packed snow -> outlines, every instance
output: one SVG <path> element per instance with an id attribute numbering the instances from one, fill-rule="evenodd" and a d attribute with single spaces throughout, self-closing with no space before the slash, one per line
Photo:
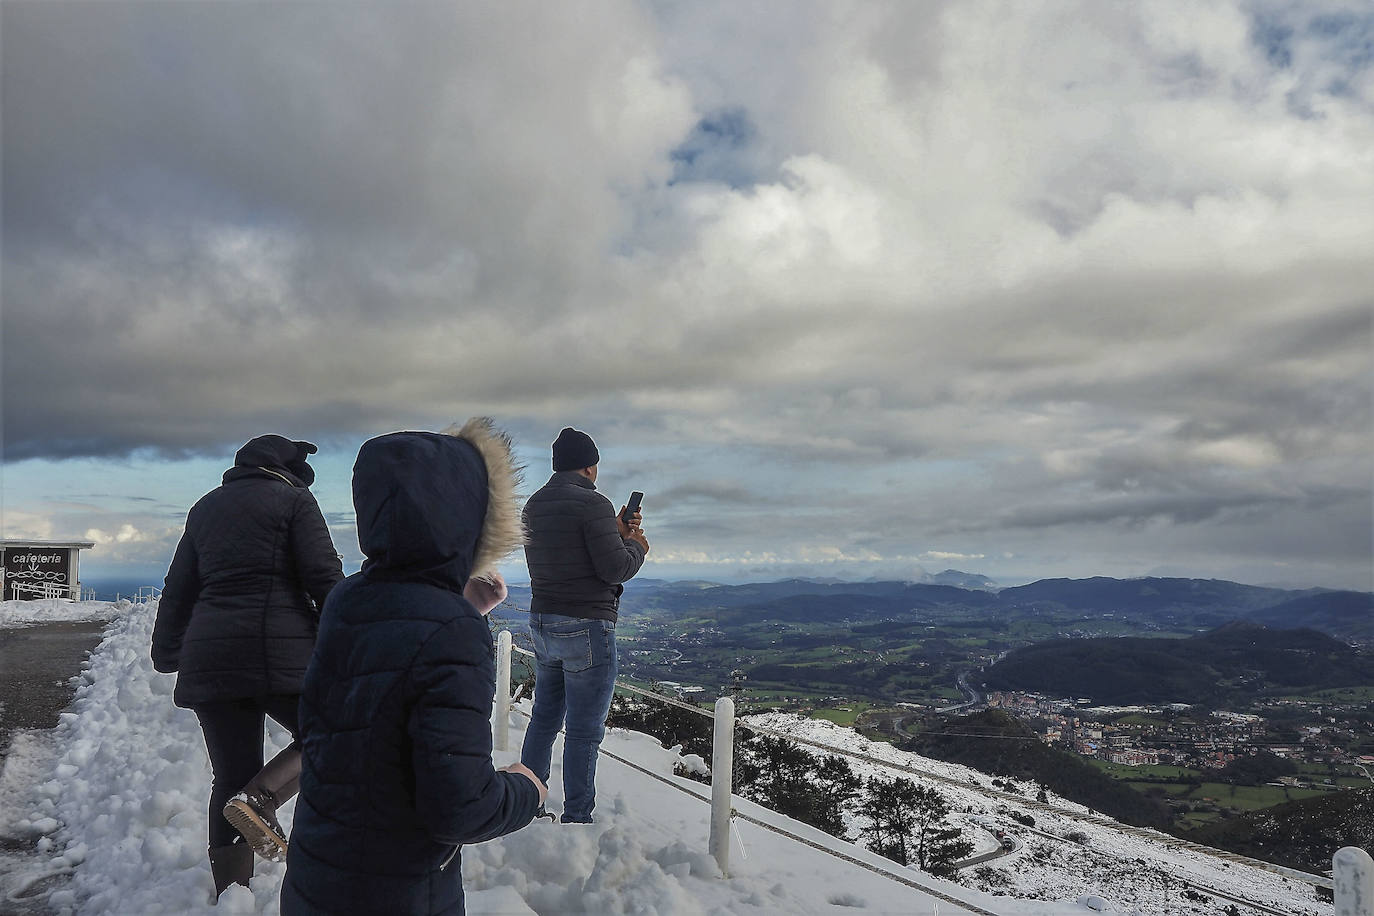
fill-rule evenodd
<path id="1" fill-rule="evenodd" d="M 1090 836 L 1086 846 L 1051 841 L 1023 831 L 1014 854 L 960 874 L 961 885 L 907 869 L 736 797 L 735 810 L 806 839 L 812 846 L 736 818 L 727 877 L 708 854 L 709 787 L 671 775 L 676 763 L 699 769 L 702 763 L 639 733 L 612 729 L 603 747 L 655 775 L 648 775 L 606 756 L 599 763 L 596 825 L 553 825 L 543 820 L 502 839 L 463 849 L 468 912 L 475 914 L 633 913 L 645 916 L 856 913 L 952 914 L 984 911 L 1009 916 L 1082 916 L 1094 912 L 1164 916 L 1220 911 L 1224 900 L 1203 908 L 1180 894 L 1180 884 L 1157 886 L 1162 875 L 1194 874 L 1295 915 L 1331 912 L 1315 904 L 1311 889 L 1254 868 L 1222 864 L 1106 829 L 1056 820 L 1036 810 L 1037 828 L 1058 835 L 1077 828 Z M 83 672 L 75 701 L 55 731 L 53 751 L 13 755 L 3 777 L 11 831 L 37 839 L 39 859 L 7 885 L 12 889 L 50 872 L 70 872 L 72 878 L 49 895 L 49 909 L 64 914 L 276 913 L 283 865 L 260 862 L 251 888 L 233 887 L 211 908 L 212 884 L 204 851 L 210 771 L 196 717 L 172 704 L 173 677 L 154 673 L 148 655 L 156 602 L 119 609 Z M 975 790 L 989 779 L 966 769 L 904 754 L 828 723 L 792 717 L 766 720 L 804 737 L 946 773 L 969 784 L 967 791 L 940 784 L 975 841 L 987 848 L 987 821 L 1009 825 L 1003 804 Z M 511 716 L 511 747 L 518 749 L 529 707 L 523 702 Z M 561 808 L 561 789 L 556 746 L 549 808 Z M 287 744 L 285 730 L 270 726 L 268 755 Z M 497 766 L 517 760 L 517 750 L 496 751 Z M 939 897 L 887 877 L 898 874 Z M 292 807 L 287 805 L 281 819 L 289 829 Z M 855 764 L 867 776 L 878 768 Z"/>
<path id="2" fill-rule="evenodd" d="M 48 598 L 32 600 L 12 600 L 0 602 L 0 629 L 51 623 L 106 621 L 118 616 L 134 606 L 128 601 L 111 602 L 95 601 L 76 601 L 60 598 Z"/>

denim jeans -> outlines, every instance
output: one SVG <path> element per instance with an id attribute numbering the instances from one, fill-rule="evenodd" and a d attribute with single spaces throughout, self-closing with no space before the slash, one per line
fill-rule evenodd
<path id="1" fill-rule="evenodd" d="M 564 807 L 561 820 L 566 823 L 590 823 L 595 802 L 595 778 L 598 749 L 603 737 L 618 667 L 614 624 L 609 621 L 531 612 L 530 625 L 537 660 L 533 710 L 521 752 L 521 762 L 547 784 L 551 766 L 552 747 L 560 727 L 564 727 L 563 781 Z"/>

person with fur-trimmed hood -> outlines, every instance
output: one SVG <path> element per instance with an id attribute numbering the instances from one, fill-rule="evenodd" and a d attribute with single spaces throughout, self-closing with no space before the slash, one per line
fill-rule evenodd
<path id="1" fill-rule="evenodd" d="M 353 493 L 364 566 L 334 589 L 326 603 L 299 710 L 303 766 L 281 897 L 282 914 L 463 914 L 460 847 L 511 833 L 531 822 L 548 791 L 532 772 L 517 762 L 499 770 L 493 766 L 490 721 L 496 687 L 493 645 L 485 615 L 507 595 L 496 564 L 523 543 L 516 491 L 521 474 L 513 462 L 510 439 L 483 417 L 442 432 L 397 432 L 364 443 L 354 466 Z"/>

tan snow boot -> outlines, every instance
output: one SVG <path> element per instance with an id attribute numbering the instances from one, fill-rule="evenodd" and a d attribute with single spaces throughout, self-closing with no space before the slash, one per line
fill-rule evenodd
<path id="1" fill-rule="evenodd" d="M 263 768 L 223 809 L 224 816 L 243 836 L 254 852 L 270 860 L 284 862 L 288 846 L 286 837 L 276 817 L 277 809 L 295 795 L 299 787 L 300 751 L 294 748 L 288 748 L 269 761 Z"/>

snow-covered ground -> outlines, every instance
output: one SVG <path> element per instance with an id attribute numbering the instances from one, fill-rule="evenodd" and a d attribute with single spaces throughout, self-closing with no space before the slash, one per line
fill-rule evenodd
<path id="1" fill-rule="evenodd" d="M 1089 848 L 1018 834 L 1022 849 L 991 866 L 1001 878 L 962 876 L 968 887 L 898 866 L 738 798 L 737 811 L 807 838 L 812 847 L 737 818 L 727 878 L 707 853 L 709 822 L 706 787 L 671 776 L 680 754 L 639 733 L 612 730 L 604 748 L 658 775 L 657 779 L 604 756 L 599 766 L 598 824 L 560 827 L 541 821 L 509 837 L 463 850 L 463 870 L 470 914 L 632 913 L 637 914 L 814 914 L 843 912 L 937 914 L 984 911 L 1009 916 L 1081 916 L 1096 911 L 1153 916 L 1221 912 L 1219 900 L 1203 906 L 1158 883 L 1164 875 L 1198 872 L 1220 887 L 1233 887 L 1293 915 L 1332 911 L 1314 904 L 1312 890 L 1255 869 L 1217 864 L 1101 828 L 1056 822 L 1036 811 L 1037 827 L 1053 832 L 1083 829 Z M 90 914 L 275 913 L 283 866 L 261 863 L 251 889 L 233 887 L 212 910 L 210 875 L 205 860 L 205 822 L 210 774 L 196 717 L 172 704 L 173 677 L 154 673 L 147 655 L 156 604 L 131 605 L 108 624 L 104 641 L 87 664 L 76 699 L 55 732 L 56 755 L 20 755 L 23 766 L 48 772 L 5 774 L 9 829 L 40 838 L 35 873 L 71 869 L 73 877 L 47 901 L 56 912 Z M 771 719 L 803 736 L 905 761 L 913 758 L 825 722 Z M 969 790 L 947 789 L 954 806 L 1008 824 L 997 803 L 971 787 L 988 779 L 959 767 L 916 758 L 921 765 L 970 782 Z M 525 718 L 518 710 L 511 718 L 511 747 L 519 748 Z M 885 876 L 894 872 L 947 897 L 942 900 Z M 561 806 L 557 748 L 550 809 Z M 286 732 L 272 726 L 269 753 L 286 744 Z M 516 760 L 516 751 L 497 751 L 497 765 Z M 961 813 L 971 831 L 987 832 Z"/>
<path id="2" fill-rule="evenodd" d="M 126 600 L 115 602 L 93 601 L 74 601 L 67 599 L 52 598 L 31 600 L 14 600 L 0 602 L 0 629 L 49 623 L 99 621 L 111 620 L 133 606 Z"/>
<path id="3" fill-rule="evenodd" d="M 1227 899 L 1214 896 L 1208 905 L 1190 895 L 1207 888 L 1263 904 L 1291 916 L 1332 913 L 1332 905 L 1318 901 L 1315 889 L 1304 882 L 1223 858 L 1171 846 L 1167 842 L 1078 819 L 1046 812 L 1043 808 L 1008 800 L 994 789 L 991 776 L 957 764 L 946 763 L 899 750 L 885 743 L 870 741 L 853 730 L 824 721 L 785 713 L 746 717 L 746 722 L 786 733 L 792 737 L 846 750 L 943 777 L 932 784 L 946 797 L 954 813 L 950 818 L 975 844 L 975 856 L 986 847 L 978 828 L 990 824 L 1006 831 L 1021 845 L 1016 852 L 982 867 L 963 871 L 958 880 L 972 887 L 1020 898 L 1076 899 L 1084 895 L 1100 895 L 1120 912 L 1170 916 L 1223 910 Z M 1048 803 L 1069 812 L 1103 819 L 1085 807 L 1048 792 Z M 909 774 L 850 759 L 855 771 L 865 777 Z M 1021 787 L 1028 802 L 1035 798 L 1038 786 L 1024 783 Z M 1045 835 L 1063 838 L 1072 833 L 1082 834 L 1084 842 L 1063 842 Z M 1012 814 L 1034 818 L 1034 830 L 1013 819 Z M 967 789 L 944 782 L 951 779 Z M 1003 912 L 1002 904 L 988 908 Z"/>

